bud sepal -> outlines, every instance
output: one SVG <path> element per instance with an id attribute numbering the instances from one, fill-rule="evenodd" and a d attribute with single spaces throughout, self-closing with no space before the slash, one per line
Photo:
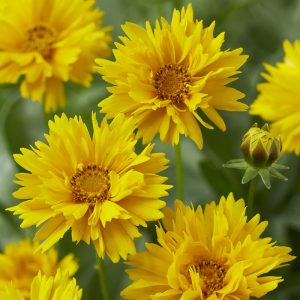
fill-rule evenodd
<path id="1" fill-rule="evenodd" d="M 223 164 L 223 167 L 228 168 L 245 170 L 245 172 L 242 178 L 242 184 L 245 184 L 252 180 L 258 175 L 259 175 L 263 182 L 265 186 L 269 189 L 271 188 L 270 177 L 273 177 L 281 180 L 286 181 L 289 179 L 282 174 L 277 170 L 286 170 L 290 167 L 279 164 L 273 163 L 271 166 L 263 168 L 258 168 L 254 167 L 248 163 L 245 159 L 233 159 Z"/>

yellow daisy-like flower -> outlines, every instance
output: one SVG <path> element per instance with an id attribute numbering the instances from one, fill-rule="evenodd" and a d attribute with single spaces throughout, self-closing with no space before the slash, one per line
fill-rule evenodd
<path id="1" fill-rule="evenodd" d="M 75 277 L 71 279 L 67 276 L 61 271 L 59 269 L 55 276 L 48 277 L 43 275 L 42 276 L 40 272 L 34 279 L 31 286 L 31 296 L 30 300 L 80 300 L 82 296 L 82 290 L 78 286 Z"/>
<path id="2" fill-rule="evenodd" d="M 157 227 L 157 236 L 159 245 L 148 243 L 146 251 L 129 257 L 129 265 L 137 267 L 126 271 L 134 282 L 120 294 L 126 299 L 138 299 L 142 300 L 151 299 L 165 299 L 172 300 L 187 299 L 191 300 L 236 299 L 246 300 L 250 297 L 261 297 L 277 287 L 278 283 L 283 280 L 280 276 L 264 276 L 270 271 L 280 267 L 295 258 L 288 253 L 292 250 L 287 247 L 275 246 L 270 238 L 261 238 L 260 236 L 267 226 L 267 222 L 260 222 L 259 213 L 248 221 L 245 212 L 245 204 L 242 199 L 235 201 L 231 193 L 226 200 L 223 196 L 217 206 L 215 202 L 206 205 L 204 210 L 199 206 L 196 210 L 192 207 L 185 206 L 182 202 L 176 200 L 175 211 L 167 209 L 163 223 L 165 229 Z"/>
<path id="3" fill-rule="evenodd" d="M 258 97 L 254 102 L 251 107 L 250 113 L 256 115 L 260 116 L 267 121 L 272 122 L 271 127 L 271 131 L 276 135 L 280 135 L 283 143 L 283 151 L 290 152 L 300 155 L 300 127 L 299 123 L 300 115 L 300 102 L 299 98 L 300 92 L 299 80 L 300 72 L 300 40 L 298 40 L 293 44 L 286 40 L 283 44 L 285 54 L 283 62 L 278 62 L 275 67 L 265 63 L 265 67 L 268 73 L 261 73 L 262 76 L 267 82 L 262 83 L 257 86 L 259 93 Z"/>
<path id="4" fill-rule="evenodd" d="M 70 279 L 67 274 L 65 274 L 59 269 L 56 274 L 51 276 L 42 275 L 40 271 L 37 276 L 36 275 L 31 284 L 30 297 L 27 299 L 33 300 L 80 300 L 82 296 L 82 291 L 77 285 L 75 278 Z M 21 292 L 10 283 L 3 287 L 0 291 L 0 296 L 1 300 L 27 300 L 23 297 Z"/>
<path id="5" fill-rule="evenodd" d="M 135 127 L 133 119 L 125 119 L 124 115 L 119 115 L 109 125 L 105 119 L 99 127 L 94 113 L 93 118 L 93 134 L 91 138 L 86 126 L 80 117 L 68 118 L 64 115 L 60 117 L 56 116 L 54 122 L 49 122 L 50 132 L 45 136 L 47 144 L 40 141 L 36 142 L 35 147 L 30 150 L 21 148 L 22 153 L 14 156 L 17 163 L 30 173 L 17 174 L 17 183 L 23 187 L 14 193 L 15 197 L 25 201 L 16 206 L 9 209 L 20 216 L 23 221 L 20 227 L 38 226 L 45 223 L 35 236 L 35 240 L 45 240 L 40 248 L 44 250 L 48 249 L 62 237 L 67 230 L 71 229 L 73 242 L 83 240 L 87 243 L 93 242 L 99 255 L 103 258 L 105 251 L 114 263 L 119 260 L 119 256 L 125 259 L 128 253 L 135 253 L 135 247 L 133 239 L 141 235 L 137 229 L 138 225 L 147 226 L 146 222 L 160 219 L 164 216 L 160 210 L 166 203 L 158 198 L 169 194 L 165 191 L 172 186 L 164 184 L 167 178 L 156 174 L 167 168 L 168 161 L 163 153 L 152 153 L 153 145 L 148 145 L 139 155 L 134 151 L 137 140 L 133 132 Z"/>
<path id="6" fill-rule="evenodd" d="M 97 70 L 103 75 L 103 79 L 114 85 L 107 89 L 113 94 L 99 103 L 102 112 L 107 113 L 108 118 L 112 118 L 120 112 L 124 113 L 128 116 L 133 116 L 138 126 L 138 137 L 142 137 L 144 143 L 149 143 L 158 132 L 162 142 L 170 141 L 173 145 L 178 144 L 180 133 L 189 136 L 201 149 L 203 144 L 201 131 L 197 121 L 208 128 L 213 128 L 198 114 L 202 112 L 213 124 L 222 130 L 226 129 L 224 121 L 216 110 L 241 111 L 246 109 L 248 105 L 238 102 L 245 94 L 225 85 L 237 79 L 233 76 L 239 73 L 238 69 L 246 62 L 247 56 L 241 55 L 242 49 L 221 51 L 221 47 L 224 41 L 224 32 L 214 38 L 213 34 L 215 23 L 204 29 L 202 21 L 194 21 L 192 5 L 190 4 L 187 9 L 183 8 L 181 12 L 175 9 L 170 25 L 165 19 L 161 17 L 161 25 L 157 20 L 154 31 L 148 21 L 145 29 L 133 23 L 127 23 L 121 27 L 126 35 L 120 38 L 122 43 L 117 43 L 114 51 L 115 61 L 101 59 L 95 60 L 99 66 Z"/>
<path id="7" fill-rule="evenodd" d="M 15 83 L 24 75 L 21 85 L 22 97 L 31 99 L 39 102 L 44 101 L 45 111 L 52 111 L 65 104 L 63 82 L 72 81 L 88 87 L 92 79 L 92 71 L 95 57 L 106 57 L 110 52 L 109 45 L 111 38 L 108 33 L 110 27 L 101 27 L 103 12 L 93 7 L 95 0 L 38 0 L 12 0 L 8 1 L 0 0 L 0 7 L 2 3 L 2 12 L 0 16 L 0 83 Z"/>
<path id="8" fill-rule="evenodd" d="M 12 283 L 6 283 L 4 286 L 0 285 L 0 299 L 3 300 L 23 300 L 25 299 L 20 291 L 14 287 Z"/>
<path id="9" fill-rule="evenodd" d="M 27 299 L 29 296 L 31 282 L 40 270 L 42 274 L 48 276 L 56 274 L 58 268 L 60 268 L 70 276 L 74 275 L 78 268 L 78 265 L 74 258 L 73 254 L 69 254 L 61 260 L 58 259 L 58 252 L 53 248 L 45 253 L 37 252 L 38 244 L 37 242 L 32 242 L 26 239 L 24 239 L 17 243 L 8 244 L 4 249 L 3 253 L 0 253 L 0 286 L 6 283 L 13 282 L 13 284 L 22 294 Z"/>

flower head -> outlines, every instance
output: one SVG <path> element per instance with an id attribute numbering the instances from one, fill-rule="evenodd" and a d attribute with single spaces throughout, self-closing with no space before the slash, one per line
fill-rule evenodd
<path id="1" fill-rule="evenodd" d="M 194 21 L 192 4 L 180 11 L 174 10 L 172 20 L 170 24 L 162 17 L 161 24 L 156 20 L 154 31 L 148 21 L 145 29 L 133 23 L 127 23 L 121 27 L 127 36 L 121 37 L 121 43 L 117 43 L 114 51 L 115 61 L 97 59 L 99 73 L 103 74 L 103 79 L 114 85 L 108 88 L 112 95 L 100 102 L 101 111 L 107 114 L 108 118 L 112 118 L 120 112 L 133 117 L 138 124 L 138 137 L 142 137 L 144 143 L 149 143 L 158 132 L 162 142 L 169 141 L 173 144 L 178 144 L 180 134 L 188 136 L 201 148 L 203 143 L 201 131 L 197 121 L 207 128 L 213 128 L 199 115 L 200 111 L 214 124 L 222 130 L 226 129 L 225 123 L 217 111 L 221 110 L 234 111 L 243 111 L 248 106 L 237 101 L 245 96 L 235 89 L 225 85 L 237 79 L 235 75 L 239 73 L 238 69 L 245 63 L 247 56 L 241 55 L 242 49 L 230 50 L 220 50 L 224 40 L 224 32 L 215 37 L 213 34 L 215 23 L 205 28 L 202 21 Z"/>
<path id="2" fill-rule="evenodd" d="M 196 209 L 186 206 L 181 201 L 175 201 L 175 211 L 167 209 L 163 222 L 164 227 L 157 227 L 157 237 L 159 245 L 153 244 L 147 244 L 147 251 L 130 256 L 128 264 L 136 268 L 126 270 L 133 281 L 121 294 L 125 299 L 166 299 L 170 300 L 187 299 L 201 300 L 210 299 L 248 299 L 252 297 L 261 297 L 277 287 L 278 283 L 284 280 L 279 276 L 266 276 L 265 273 L 280 267 L 295 258 L 288 253 L 292 250 L 287 247 L 275 246 L 270 238 L 262 238 L 261 235 L 267 226 L 267 222 L 261 222 L 258 214 L 248 221 L 245 213 L 245 204 L 242 199 L 235 201 L 231 193 L 226 200 L 223 196 L 217 206 L 215 202 L 206 205 L 204 211 L 200 206 Z"/>
<path id="3" fill-rule="evenodd" d="M 17 163 L 30 173 L 17 173 L 17 183 L 22 186 L 14 193 L 15 197 L 24 200 L 18 205 L 9 209 L 20 216 L 23 221 L 20 227 L 28 227 L 34 225 L 43 225 L 36 235 L 35 240 L 45 240 L 39 248 L 46 250 L 54 244 L 71 228 L 72 234 L 72 240 L 78 242 L 82 240 L 88 243 L 92 240 L 99 255 L 103 258 L 105 251 L 114 262 L 119 260 L 119 257 L 126 258 L 128 253 L 135 253 L 135 247 L 133 239 L 141 235 L 137 229 L 138 225 L 147 226 L 145 222 L 160 219 L 163 215 L 160 209 L 165 206 L 165 202 L 158 199 L 169 194 L 165 191 L 171 187 L 163 183 L 168 179 L 157 174 L 166 168 L 167 161 L 163 153 L 152 153 L 153 145 L 149 145 L 141 152 L 137 154 L 134 149 L 137 142 L 134 132 L 135 125 L 133 119 L 125 119 L 123 115 L 117 116 L 110 124 L 104 119 L 99 127 L 94 113 L 93 118 L 93 134 L 91 138 L 86 126 L 80 117 L 71 118 L 55 116 L 54 122 L 49 122 L 50 132 L 45 136 L 47 143 L 38 141 L 32 149 L 21 149 L 22 154 L 18 154 L 14 156 Z"/>
<path id="4" fill-rule="evenodd" d="M 22 294 L 25 299 L 29 299 L 30 289 L 31 283 L 33 279 L 38 273 L 40 270 L 43 275 L 51 276 L 49 275 L 55 275 L 59 267 L 70 276 L 74 275 L 78 268 L 78 264 L 74 259 L 73 254 L 68 255 L 59 261 L 57 251 L 53 248 L 45 253 L 37 252 L 38 244 L 37 242 L 32 242 L 26 239 L 24 239 L 17 243 L 8 244 L 4 249 L 3 253 L 0 254 L 0 285 L 7 283 L 13 282 L 13 284 Z"/>
<path id="5" fill-rule="evenodd" d="M 52 300 L 56 299 L 71 300 L 80 300 L 82 296 L 82 291 L 77 284 L 75 278 L 71 279 L 67 276 L 59 269 L 55 275 L 55 276 L 48 277 L 39 273 L 34 279 L 31 286 L 31 296 L 30 300 Z"/>
<path id="6" fill-rule="evenodd" d="M 16 83 L 23 76 L 21 87 L 22 97 L 45 103 L 45 111 L 53 111 L 64 104 L 63 82 L 70 81 L 89 86 L 92 78 L 91 74 L 95 58 L 106 56 L 110 53 L 109 46 L 111 38 L 108 32 L 110 28 L 101 26 L 103 12 L 93 7 L 95 0 L 39 0 L 38 6 L 35 0 L 11 0 L 4 3 L 0 17 L 0 83 Z"/>
<path id="7" fill-rule="evenodd" d="M 276 135 L 280 135 L 282 139 L 284 152 L 293 152 L 298 155 L 300 155 L 300 127 L 299 123 L 300 113 L 300 103 L 298 94 L 300 93 L 300 88 L 298 82 L 300 74 L 300 66 L 299 62 L 300 58 L 300 40 L 298 40 L 293 44 L 286 40 L 283 44 L 285 54 L 283 62 L 280 62 L 273 66 L 266 64 L 265 67 L 268 73 L 262 73 L 262 77 L 266 80 L 266 82 L 258 84 L 257 89 L 258 87 L 259 94 L 257 98 L 254 102 L 251 107 L 250 113 L 261 117 L 271 123 L 271 131 Z"/>
<path id="8" fill-rule="evenodd" d="M 42 275 L 40 271 L 33 280 L 31 284 L 30 295 L 29 300 L 53 300 L 57 299 L 70 300 L 80 300 L 82 296 L 82 291 L 77 285 L 75 278 L 70 279 L 67 274 L 63 273 L 60 269 L 52 276 Z M 3 300 L 27 300 L 22 295 L 22 293 L 11 283 L 7 283 L 4 287 L 0 288 L 0 298 Z"/>
<path id="9" fill-rule="evenodd" d="M 266 123 L 261 129 L 257 127 L 257 123 L 255 123 L 245 134 L 242 139 L 241 149 L 243 153 L 246 160 L 251 164 L 256 167 L 260 167 L 269 166 L 273 163 L 279 158 L 282 146 L 280 138 L 270 134 L 269 127 Z"/>
<path id="10" fill-rule="evenodd" d="M 11 282 L 7 283 L 3 284 L 5 285 L 0 285 L 0 298 L 3 300 L 25 300 L 25 299 L 21 292 L 17 289 L 14 286 Z M 29 297 L 28 299 L 30 299 Z"/>

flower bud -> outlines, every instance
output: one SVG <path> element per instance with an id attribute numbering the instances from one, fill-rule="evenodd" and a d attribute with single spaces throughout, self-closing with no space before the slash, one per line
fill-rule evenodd
<path id="1" fill-rule="evenodd" d="M 247 132 L 242 139 L 241 149 L 244 155 L 246 161 L 251 165 L 257 168 L 261 168 L 270 166 L 274 162 L 279 158 L 282 147 L 281 141 L 279 137 L 275 137 L 270 133 L 268 124 L 265 124 L 261 129 L 257 127 L 256 122 Z"/>

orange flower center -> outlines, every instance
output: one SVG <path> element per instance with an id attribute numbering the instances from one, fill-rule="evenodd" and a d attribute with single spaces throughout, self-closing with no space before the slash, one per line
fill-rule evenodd
<path id="1" fill-rule="evenodd" d="M 100 201 L 104 201 L 109 198 L 110 182 L 108 172 L 109 171 L 95 165 L 89 165 L 80 169 L 71 177 L 70 182 L 72 189 L 72 195 L 75 202 L 84 203 L 82 202 L 88 203 L 93 206 Z"/>
<path id="2" fill-rule="evenodd" d="M 155 73 L 153 78 L 154 84 L 155 90 L 156 88 L 158 98 L 165 100 L 171 100 L 174 105 L 181 105 L 184 99 L 189 93 L 189 87 L 191 83 L 191 77 L 187 71 L 184 67 L 173 64 L 167 64 L 161 68 Z"/>
<path id="3" fill-rule="evenodd" d="M 55 41 L 55 35 L 52 29 L 44 25 L 38 25 L 28 30 L 27 31 L 25 35 L 25 42 L 23 45 L 25 51 L 36 51 L 40 53 L 46 60 L 50 60 L 52 58 L 53 54 L 53 49 L 52 47 Z"/>
<path id="4" fill-rule="evenodd" d="M 27 277 L 31 279 L 37 274 L 41 266 L 40 267 L 38 260 L 32 255 L 28 254 L 24 254 L 14 258 L 16 264 L 16 268 L 15 271 L 18 278 L 25 278 Z M 27 287 L 23 286 L 21 280 L 20 282 L 20 286 L 18 287 L 25 288 Z"/>
<path id="5" fill-rule="evenodd" d="M 227 270 L 225 266 L 213 260 L 209 259 L 203 259 L 198 263 L 191 266 L 190 265 L 191 271 L 195 272 L 199 274 L 202 281 L 203 285 L 201 286 L 204 294 L 207 297 L 214 293 L 216 291 L 220 289 L 224 286 L 224 282 L 223 281 L 225 277 Z"/>

